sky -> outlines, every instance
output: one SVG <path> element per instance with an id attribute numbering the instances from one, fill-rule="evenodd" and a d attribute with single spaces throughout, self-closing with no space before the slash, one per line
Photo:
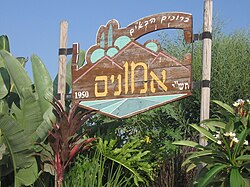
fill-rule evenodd
<path id="1" fill-rule="evenodd" d="M 68 47 L 70 48 L 74 42 L 79 43 L 82 50 L 86 50 L 90 47 L 95 44 L 97 31 L 101 25 L 105 25 L 110 19 L 117 19 L 121 27 L 125 27 L 131 23 L 141 18 L 154 14 L 165 12 L 185 12 L 193 15 L 193 27 L 194 33 L 198 33 L 202 30 L 203 18 L 204 1 L 200 0 L 126 0 L 122 1 L 118 0 L 93 0 L 89 1 L 79 0 L 39 0 L 9 0 L 1 2 L 0 29 L 0 35 L 7 35 L 10 41 L 11 53 L 16 57 L 20 56 L 29 58 L 33 54 L 38 55 L 45 64 L 52 78 L 54 78 L 58 71 L 58 55 L 60 27 L 60 22 L 64 20 L 68 22 Z M 224 22 L 223 31 L 228 34 L 237 30 L 250 28 L 250 0 L 213 0 L 213 16 Z M 31 64 L 29 60 L 26 69 L 31 76 Z"/>

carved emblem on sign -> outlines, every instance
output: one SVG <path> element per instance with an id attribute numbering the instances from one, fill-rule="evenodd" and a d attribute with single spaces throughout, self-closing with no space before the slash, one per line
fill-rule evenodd
<path id="1" fill-rule="evenodd" d="M 85 59 L 86 64 L 82 67 L 78 67 L 76 64 L 72 64 L 72 94 L 74 102 L 79 102 L 85 108 L 98 110 L 103 113 L 115 117 L 127 117 L 144 111 L 154 107 L 159 106 L 178 99 L 186 97 L 191 94 L 191 54 L 186 54 L 181 61 L 161 49 L 160 44 L 155 40 L 150 40 L 142 44 L 137 41 L 138 38 L 148 33 L 162 29 L 182 29 L 184 32 L 184 37 L 187 43 L 192 42 L 192 15 L 184 13 L 174 13 L 163 13 L 150 16 L 141 19 L 131 24 L 125 28 L 120 28 L 119 23 L 115 20 L 109 21 L 105 26 L 101 26 L 98 31 L 96 44 L 88 49 Z"/>

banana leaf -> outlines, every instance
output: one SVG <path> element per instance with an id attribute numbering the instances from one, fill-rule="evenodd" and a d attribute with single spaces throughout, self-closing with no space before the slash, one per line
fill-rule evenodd
<path id="1" fill-rule="evenodd" d="M 20 97 L 24 97 L 24 95 L 22 92 L 23 89 L 27 89 L 27 88 L 32 90 L 32 82 L 29 77 L 27 73 L 25 71 L 21 63 L 14 57 L 9 53 L 7 51 L 1 50 L 0 53 L 0 58 L 2 58 L 5 66 L 17 90 L 17 92 Z"/>
<path id="2" fill-rule="evenodd" d="M 48 135 L 48 130 L 51 130 L 52 126 L 52 123 L 56 121 L 56 118 L 52 111 L 54 110 L 52 108 L 48 108 L 46 112 L 45 112 L 43 116 L 43 120 L 41 124 L 37 127 L 36 132 L 37 137 L 39 142 L 43 142 Z"/>
<path id="3" fill-rule="evenodd" d="M 20 124 L 24 130 L 26 135 L 30 138 L 32 138 L 29 140 L 33 142 L 37 140 L 36 130 L 43 121 L 43 115 L 41 112 L 40 106 L 39 106 L 37 94 L 33 93 L 32 92 L 30 89 L 23 89 L 23 91 L 22 91 L 25 96 L 23 99 L 21 96 L 20 101 L 20 108 L 18 108 L 14 103 L 12 106 L 11 111 L 14 115 L 16 119 Z"/>
<path id="4" fill-rule="evenodd" d="M 0 56 L 0 75 L 1 73 L 0 80 L 0 99 L 4 98 L 8 93 L 9 92 L 10 84 L 6 83 L 10 81 L 10 79 L 7 72 L 6 73 L 6 69 L 4 67 L 3 61 Z M 1 37 L 0 35 L 0 50 L 5 50 L 9 52 L 10 52 L 10 49 L 8 37 L 6 35 L 2 35 Z"/>
<path id="5" fill-rule="evenodd" d="M 24 68 L 28 60 L 28 58 L 20 57 L 16 57 L 16 58 L 23 68 Z M 11 79 L 10 82 L 10 86 L 11 84 L 10 89 L 10 93 L 15 93 L 13 94 L 17 93 L 17 91 L 14 83 Z M 16 98 L 17 99 L 13 101 L 16 103 L 19 102 L 19 98 Z"/>
<path id="6" fill-rule="evenodd" d="M 10 88 L 10 78 L 8 73 L 4 65 L 3 59 L 0 55 L 0 99 L 2 99 L 8 95 Z"/>
<path id="7" fill-rule="evenodd" d="M 0 99 L 4 99 L 8 94 L 16 93 L 17 92 L 13 82 L 6 68 L 5 67 L 6 59 L 1 56 L 0 54 Z M 16 61 L 18 61 L 23 68 L 28 60 L 22 57 L 18 57 L 17 59 L 16 57 Z M 16 100 L 15 101 L 13 97 L 9 97 L 5 102 L 9 103 L 10 106 L 14 100 L 16 103 L 19 102 L 19 99 Z M 2 52 L 4 55 L 9 53 L 3 49 Z"/>
<path id="8" fill-rule="evenodd" d="M 0 130 L 0 160 L 2 160 L 4 155 L 7 151 L 6 150 L 6 146 L 4 142 L 3 143 L 3 139 L 1 129 Z"/>
<path id="9" fill-rule="evenodd" d="M 39 99 L 39 103 L 41 110 L 42 114 L 46 112 L 48 108 L 52 108 L 51 104 L 50 103 L 51 100 L 49 101 L 45 99 L 45 95 L 48 90 L 51 89 L 52 89 L 52 81 L 48 71 L 47 70 L 44 64 L 38 56 L 34 55 L 32 55 L 31 58 L 33 75 L 34 83 L 36 92 L 37 92 Z"/>
<path id="10" fill-rule="evenodd" d="M 52 124 L 56 119 L 52 111 L 53 109 L 52 105 L 50 103 L 53 99 L 52 91 L 53 87 L 53 84 L 50 76 L 44 64 L 38 56 L 32 54 L 31 58 L 33 75 L 34 81 L 35 89 L 38 95 L 38 99 L 42 114 L 43 114 L 43 120 L 36 130 L 36 133 L 40 140 L 42 141 L 46 138 L 48 134 L 48 130 L 52 129 Z"/>
<path id="11" fill-rule="evenodd" d="M 7 51 L 10 52 L 10 48 L 9 41 L 8 37 L 6 35 L 2 35 L 1 37 L 0 35 L 0 50 L 2 50 L 2 49 Z"/>
<path id="12" fill-rule="evenodd" d="M 38 168 L 37 163 L 35 157 L 31 157 L 33 158 L 33 161 L 30 167 L 19 169 L 16 176 L 16 180 L 17 180 L 16 182 L 17 186 L 23 186 L 21 185 L 29 186 L 33 184 L 37 180 L 38 176 Z"/>
<path id="13" fill-rule="evenodd" d="M 0 99 L 2 99 L 8 95 L 10 88 L 10 79 L 9 75 L 7 71 L 4 67 L 0 67 Z M 0 62 L 0 64 L 4 64 L 2 63 Z"/>
<path id="14" fill-rule="evenodd" d="M 0 99 L 0 113 L 5 114 L 3 113 L 7 114 L 9 111 L 9 109 L 7 101 L 4 99 Z"/>
<path id="15" fill-rule="evenodd" d="M 30 79 L 28 75 L 20 63 L 17 59 L 11 56 L 11 54 L 5 51 L 1 51 L 0 54 L 4 59 L 4 63 L 15 85 L 18 94 L 20 98 L 20 106 L 16 106 L 16 104 L 13 104 L 11 110 L 14 113 L 17 120 L 22 126 L 25 131 L 28 137 L 30 137 L 32 142 L 36 141 L 38 138 L 43 139 L 45 138 L 40 136 L 42 135 L 45 136 L 51 127 L 51 119 L 47 119 L 52 115 L 45 112 L 50 109 L 52 114 L 52 108 L 49 102 L 45 100 L 45 95 L 48 91 L 48 86 L 52 87 L 51 83 L 49 79 L 49 76 L 42 64 L 39 58 L 35 56 L 32 56 L 33 62 L 35 85 L 38 85 L 34 88 Z M 40 132 L 38 137 L 37 130 L 41 124 L 43 127 L 44 132 Z M 46 84 L 42 85 L 42 79 L 43 81 L 46 76 Z M 38 73 L 38 67 L 42 68 Z M 38 78 L 40 74 L 40 79 Z M 44 123 L 44 118 L 46 120 Z M 43 115 L 46 114 L 46 116 Z"/>
<path id="16" fill-rule="evenodd" d="M 7 148 L 8 154 L 5 154 L 4 157 L 8 157 L 11 161 L 12 169 L 14 171 L 15 181 L 16 183 L 17 177 L 16 179 L 17 175 L 19 169 L 23 169 L 31 167 L 34 161 L 34 157 L 31 156 L 32 151 L 31 150 L 32 145 L 31 144 L 20 125 L 20 124 L 17 123 L 15 119 L 10 116 L 6 114 L 0 114 L 0 128 L 2 132 L 2 136 L 4 137 L 3 141 Z M 0 165 L 7 165 L 6 161 L 8 161 L 8 159 L 3 159 L 1 160 L 0 161 Z"/>

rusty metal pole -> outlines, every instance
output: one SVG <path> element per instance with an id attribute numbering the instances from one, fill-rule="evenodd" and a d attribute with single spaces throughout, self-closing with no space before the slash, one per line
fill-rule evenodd
<path id="1" fill-rule="evenodd" d="M 201 99 L 200 120 L 202 121 L 206 119 L 209 119 L 210 101 L 210 90 L 211 70 L 211 60 L 212 40 L 212 5 L 213 1 L 211 0 L 204 0 L 204 6 L 203 35 L 202 34 L 203 41 L 203 50 L 202 65 L 203 63 L 202 72 L 202 78 Z M 204 146 L 207 144 L 207 140 L 204 136 L 200 135 L 200 138 L 199 143 Z M 202 123 L 201 127 L 202 125 L 205 129 L 206 128 Z"/>

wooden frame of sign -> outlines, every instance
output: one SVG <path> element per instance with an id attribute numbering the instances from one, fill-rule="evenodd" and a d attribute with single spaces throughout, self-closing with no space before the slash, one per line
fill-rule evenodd
<path id="1" fill-rule="evenodd" d="M 115 20 L 110 20 L 106 25 L 99 28 L 96 39 L 96 44 L 89 48 L 86 54 L 84 66 L 78 67 L 77 63 L 72 63 L 72 94 L 73 102 L 79 102 L 82 107 L 89 109 L 93 109 L 112 117 L 125 118 L 185 97 L 191 94 L 192 73 L 191 68 L 192 55 L 189 53 L 184 56 L 182 60 L 177 59 L 161 49 L 160 43 L 156 40 L 150 40 L 142 44 L 137 41 L 138 38 L 152 32 L 163 29 L 182 29 L 184 32 L 184 37 L 187 43 L 192 43 L 192 38 L 193 34 L 192 27 L 192 14 L 177 12 L 170 13 L 161 13 L 145 17 L 129 25 L 125 28 L 120 28 L 119 23 Z"/>

